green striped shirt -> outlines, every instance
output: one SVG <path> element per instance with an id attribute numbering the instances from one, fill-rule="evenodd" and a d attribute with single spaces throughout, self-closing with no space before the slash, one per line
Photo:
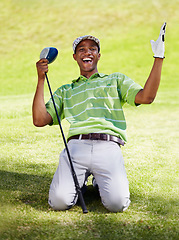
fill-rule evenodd
<path id="1" fill-rule="evenodd" d="M 143 88 L 125 75 L 120 73 L 115 73 L 108 75 L 95 73 L 88 79 L 81 75 L 78 79 L 72 81 L 72 83 L 64 85 L 57 89 L 53 95 L 58 112 L 61 120 L 65 118 L 70 123 L 70 127 L 68 137 L 79 134 L 98 133 L 105 133 L 119 137 L 125 141 L 127 141 L 126 130 L 126 122 L 122 108 L 125 102 L 135 107 L 135 95 Z M 52 116 L 53 124 L 58 124 L 58 122 L 51 98 L 46 104 L 47 112 Z"/>

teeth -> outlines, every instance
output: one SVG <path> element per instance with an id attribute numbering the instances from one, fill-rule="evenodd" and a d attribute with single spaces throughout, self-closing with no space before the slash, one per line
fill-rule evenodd
<path id="1" fill-rule="evenodd" d="M 84 58 L 83 61 L 91 61 L 91 58 Z"/>

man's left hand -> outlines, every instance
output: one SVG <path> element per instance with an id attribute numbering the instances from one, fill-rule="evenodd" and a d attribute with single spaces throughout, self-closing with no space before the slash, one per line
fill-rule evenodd
<path id="1" fill-rule="evenodd" d="M 165 21 L 161 28 L 160 32 L 159 37 L 156 41 L 152 40 L 150 41 L 152 48 L 153 54 L 154 52 L 154 57 L 157 58 L 165 58 L 164 54 L 165 50 L 164 42 L 165 34 L 166 23 Z"/>

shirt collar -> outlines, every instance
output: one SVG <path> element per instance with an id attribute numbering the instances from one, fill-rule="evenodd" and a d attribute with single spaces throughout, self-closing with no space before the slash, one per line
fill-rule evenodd
<path id="1" fill-rule="evenodd" d="M 89 79 L 88 79 L 82 75 L 78 76 L 80 77 L 72 81 L 74 83 L 81 80 L 87 80 L 85 81 L 99 77 L 101 77 L 101 78 L 108 75 L 101 73 L 93 73 L 95 74 L 91 75 Z"/>

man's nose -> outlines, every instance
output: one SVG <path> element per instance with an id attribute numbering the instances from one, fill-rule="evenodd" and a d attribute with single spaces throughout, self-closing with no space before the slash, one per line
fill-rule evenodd
<path id="1" fill-rule="evenodd" d="M 89 48 L 87 49 L 86 50 L 86 54 L 90 54 L 89 55 L 91 54 L 91 50 Z"/>

